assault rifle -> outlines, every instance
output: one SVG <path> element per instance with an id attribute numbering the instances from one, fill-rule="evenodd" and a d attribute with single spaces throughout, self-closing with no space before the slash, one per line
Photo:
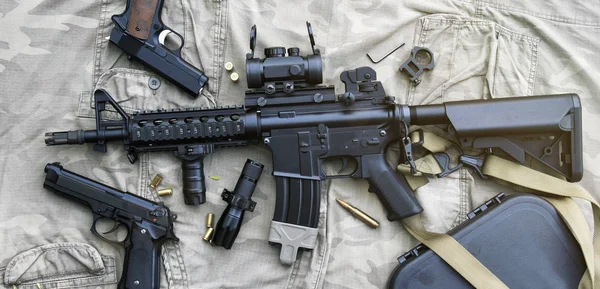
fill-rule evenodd
<path id="1" fill-rule="evenodd" d="M 147 111 L 136 113 L 129 117 L 104 90 L 95 91 L 96 129 L 47 133 L 46 145 L 95 143 L 94 150 L 105 152 L 107 141 L 122 141 L 132 164 L 140 153 L 156 151 L 170 151 L 183 160 L 183 190 L 186 204 L 197 205 L 205 202 L 203 158 L 218 148 L 246 145 L 250 142 L 262 142 L 272 150 L 273 174 L 276 181 L 276 206 L 269 238 L 270 243 L 282 244 L 281 261 L 287 264 L 294 263 L 298 248 L 313 249 L 316 243 L 320 201 L 321 181 L 330 177 L 365 178 L 386 207 L 390 222 L 422 212 L 421 208 L 408 185 L 386 161 L 384 154 L 389 145 L 399 141 L 404 161 L 410 163 L 415 170 L 408 127 L 412 125 L 448 124 L 454 127 L 461 145 L 476 148 L 498 148 L 522 163 L 527 154 L 573 182 L 582 178 L 581 127 L 581 107 L 578 95 L 568 94 L 481 100 L 412 106 L 395 104 L 394 98 L 387 95 L 374 70 L 368 66 L 342 72 L 340 78 L 345 86 L 345 93 L 336 96 L 334 86 L 321 86 L 321 59 L 308 24 L 313 53 L 307 57 L 299 56 L 299 48 L 289 48 L 287 57 L 283 47 L 265 48 L 266 60 L 253 59 L 256 36 L 256 27 L 251 32 L 251 53 L 247 55 L 248 87 L 261 87 L 247 92 L 244 106 Z M 323 161 L 331 157 L 353 158 L 356 162 L 356 170 L 348 175 L 329 176 L 322 170 Z M 100 115 L 111 104 L 123 120 L 103 120 Z"/>

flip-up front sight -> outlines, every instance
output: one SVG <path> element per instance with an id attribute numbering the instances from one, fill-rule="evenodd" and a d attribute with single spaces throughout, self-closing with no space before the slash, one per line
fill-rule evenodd
<path id="1" fill-rule="evenodd" d="M 254 58 L 254 52 L 257 34 L 256 25 L 252 27 L 250 35 L 250 45 L 251 53 L 246 54 L 246 71 L 248 88 L 263 88 L 267 94 L 272 94 L 278 91 L 289 93 L 293 92 L 296 85 L 306 86 L 309 85 L 316 85 L 322 83 L 322 60 L 319 50 L 314 48 L 315 44 L 311 26 L 309 22 L 306 22 L 313 53 L 305 57 L 301 56 L 299 47 L 291 47 L 287 49 L 281 46 L 264 48 L 265 59 Z"/>

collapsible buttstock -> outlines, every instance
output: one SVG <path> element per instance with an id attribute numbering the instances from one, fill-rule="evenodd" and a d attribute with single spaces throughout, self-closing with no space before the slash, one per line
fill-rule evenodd
<path id="1" fill-rule="evenodd" d="M 499 148 L 521 163 L 526 164 L 526 154 L 536 159 L 552 170 L 562 175 L 570 181 L 575 182 L 581 180 L 583 172 L 582 149 L 582 119 L 580 98 L 575 94 L 563 94 L 559 95 L 544 95 L 527 97 L 503 98 L 484 101 L 454 102 L 445 104 L 447 117 L 455 129 L 462 145 L 477 148 Z"/>
<path id="2" fill-rule="evenodd" d="M 419 105 L 410 107 L 410 125 L 451 124 L 455 131 L 462 146 L 486 149 L 500 149 L 520 163 L 525 164 L 527 155 L 546 165 L 541 171 L 548 169 L 560 174 L 571 182 L 576 182 L 581 180 L 583 173 L 582 146 L 582 113 L 580 99 L 577 94 L 558 94 L 556 95 L 545 95 L 499 98 L 484 100 L 457 101 L 434 105 Z"/>

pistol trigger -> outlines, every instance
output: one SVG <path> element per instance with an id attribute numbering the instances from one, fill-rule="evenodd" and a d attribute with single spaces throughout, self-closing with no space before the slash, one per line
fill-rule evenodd
<path id="1" fill-rule="evenodd" d="M 158 39 L 159 44 L 163 46 L 165 45 L 165 41 L 167 36 L 171 33 L 171 30 L 167 29 L 163 29 L 159 34 Z"/>
<path id="2" fill-rule="evenodd" d="M 181 48 L 183 47 L 184 41 L 183 37 L 177 33 L 165 27 L 158 35 L 158 41 L 161 46 L 174 53 L 181 57 Z M 167 38 L 172 34 L 174 35 L 169 38 L 172 39 L 168 41 Z"/>
<path id="3" fill-rule="evenodd" d="M 118 222 L 116 222 L 114 226 L 108 231 L 101 234 L 108 234 L 113 232 L 117 230 L 121 224 Z"/>

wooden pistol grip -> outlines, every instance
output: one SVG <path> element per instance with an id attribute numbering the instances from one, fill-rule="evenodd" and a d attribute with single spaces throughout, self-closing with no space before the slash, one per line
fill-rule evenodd
<path id="1" fill-rule="evenodd" d="M 146 40 L 149 36 L 152 25 L 153 18 L 155 13 L 157 13 L 157 9 L 158 0 L 131 0 L 131 9 L 130 18 L 127 24 L 127 31 L 132 35 L 137 38 L 142 40 Z"/>

